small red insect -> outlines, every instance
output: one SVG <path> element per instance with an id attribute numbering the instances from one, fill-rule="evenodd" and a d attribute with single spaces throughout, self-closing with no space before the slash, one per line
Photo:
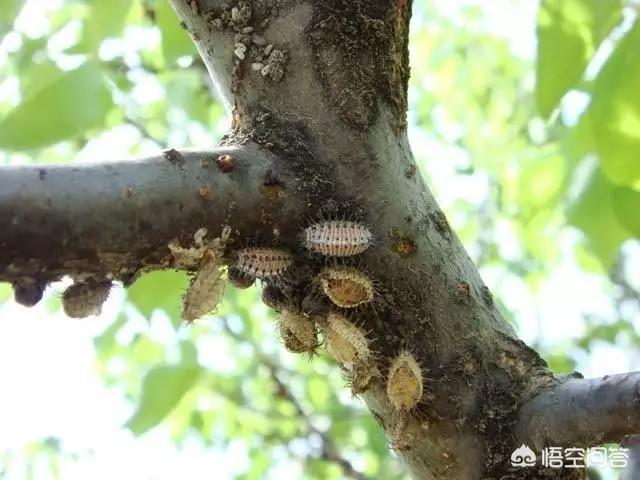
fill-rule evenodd
<path id="1" fill-rule="evenodd" d="M 236 161 L 232 156 L 227 154 L 223 154 L 218 157 L 215 163 L 222 173 L 228 173 L 232 171 L 235 167 Z"/>

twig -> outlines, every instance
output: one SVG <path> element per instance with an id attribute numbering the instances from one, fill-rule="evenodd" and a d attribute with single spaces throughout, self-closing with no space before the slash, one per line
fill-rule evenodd
<path id="1" fill-rule="evenodd" d="M 143 138 L 145 138 L 153 142 L 160 147 L 164 149 L 168 148 L 166 141 L 160 140 L 154 137 L 148 130 L 145 125 L 125 113 L 124 118 L 125 122 L 136 128 Z"/>
<path id="2" fill-rule="evenodd" d="M 278 393 L 284 398 L 292 404 L 300 418 L 304 420 L 308 430 L 320 438 L 322 447 L 321 452 L 321 459 L 337 464 L 341 467 L 346 477 L 358 480 L 366 480 L 365 476 L 354 468 L 349 461 L 340 455 L 333 444 L 332 440 L 328 437 L 326 433 L 317 429 L 296 398 L 282 381 L 278 374 L 279 367 L 266 355 L 262 351 L 253 341 L 239 335 L 230 328 L 225 318 L 223 324 L 225 329 L 230 335 L 236 339 L 250 343 L 256 353 L 257 358 L 268 370 L 278 389 Z"/>

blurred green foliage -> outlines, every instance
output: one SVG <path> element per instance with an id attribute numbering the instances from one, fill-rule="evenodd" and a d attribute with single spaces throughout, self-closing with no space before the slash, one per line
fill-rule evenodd
<path id="1" fill-rule="evenodd" d="M 41 70 L 40 74 L 49 76 L 49 81 L 30 91 L 19 105 L 6 115 L 0 125 L 0 148 L 26 150 L 45 146 L 83 133 L 90 129 L 102 126 L 109 110 L 112 106 L 111 93 L 106 85 L 99 65 L 88 60 L 75 70 L 65 72 L 51 67 L 46 73 Z"/>
<path id="2" fill-rule="evenodd" d="M 479 267 L 495 269 L 535 293 L 565 253 L 558 240 L 566 231 L 580 231 L 573 260 L 585 271 L 607 276 L 625 259 L 620 254 L 622 243 L 640 238 L 640 29 L 634 10 L 618 0 L 541 0 L 538 17 L 535 83 L 531 81 L 535 62 L 514 52 L 507 40 L 488 29 L 483 6 L 461 6 L 457 16 L 444 13 L 437 1 L 416 3 L 411 40 L 410 126 L 429 148 L 415 151 L 423 173 Z M 180 324 L 179 307 L 187 278 L 177 272 L 158 272 L 144 276 L 127 290 L 127 304 L 95 340 L 99 371 L 106 384 L 117 387 L 132 403 L 132 414 L 125 426 L 139 436 L 163 422 L 178 445 L 193 433 L 206 445 L 223 448 L 234 438 L 246 443 L 251 460 L 241 479 L 268 478 L 274 460 L 285 449 L 289 457 L 304 462 L 305 478 L 344 478 L 341 468 L 326 455 L 328 444 L 371 478 L 403 479 L 403 471 L 387 447 L 384 435 L 359 402 L 350 398 L 334 363 L 322 355 L 311 360 L 290 355 L 277 343 L 273 313 L 260 304 L 258 291 L 227 289 L 219 314 L 188 327 Z M 0 158 L 64 163 L 92 146 L 106 133 L 119 132 L 122 149 L 133 155 L 166 145 L 213 145 L 227 124 L 221 105 L 212 99 L 205 70 L 188 36 L 165 1 L 70 1 L 46 11 L 43 31 L 33 37 L 11 26 L 23 2 L 9 0 L 0 10 L 0 33 L 7 56 L 0 66 L 0 83 L 17 94 L 0 96 Z M 588 352 L 595 342 L 624 342 L 640 345 L 639 337 L 622 305 L 629 295 L 613 294 L 618 319 L 588 318 L 582 337 L 572 345 L 537 345 L 555 371 L 567 374 L 577 366 L 571 349 Z M 481 199 L 442 181 L 436 172 L 444 162 L 457 181 L 480 180 Z M 149 335 L 154 323 L 172 328 L 170 338 Z M 33 452 L 35 458 L 49 453 L 46 441 Z M 518 317 L 496 296 L 508 319 Z M 0 302 L 9 296 L 7 285 L 0 285 Z M 626 286 L 624 275 L 613 280 Z M 517 246 L 505 253 L 506 242 Z"/>
<path id="3" fill-rule="evenodd" d="M 582 78 L 586 67 L 596 50 L 614 27 L 622 20 L 622 2 L 618 0 L 546 0 L 541 2 L 539 13 L 537 36 L 538 40 L 536 100 L 540 114 L 547 117 L 553 112 L 566 92 L 577 85 Z"/>

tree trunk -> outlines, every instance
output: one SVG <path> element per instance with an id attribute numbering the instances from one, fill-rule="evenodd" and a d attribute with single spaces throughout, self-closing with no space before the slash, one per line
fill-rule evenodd
<path id="1" fill-rule="evenodd" d="M 491 295 L 420 176 L 407 141 L 406 126 L 410 0 L 258 0 L 225 3 L 221 0 L 170 0 L 191 35 L 223 99 L 232 112 L 232 127 L 219 151 L 199 153 L 173 152 L 143 162 L 54 169 L 16 168 L 0 175 L 0 221 L 10 227 L 0 232 L 0 279 L 11 281 L 27 298 L 35 289 L 64 274 L 114 278 L 128 282 L 142 271 L 173 266 L 167 244 L 176 238 L 186 245 L 197 229 L 204 226 L 216 236 L 226 224 L 234 230 L 226 252 L 229 260 L 236 249 L 254 243 L 286 249 L 294 253 L 295 267 L 287 281 L 271 284 L 268 302 L 316 318 L 327 316 L 331 303 L 318 292 L 316 277 L 326 262 L 306 252 L 299 244 L 299 234 L 309 222 L 330 218 L 366 222 L 375 234 L 376 244 L 350 263 L 374 280 L 375 299 L 369 306 L 356 309 L 350 318 L 368 333 L 378 373 L 361 395 L 415 479 L 583 478 L 584 470 L 511 467 L 510 453 L 525 442 L 534 450 L 547 446 L 584 446 L 620 440 L 623 435 L 640 430 L 640 375 L 631 373 L 623 379 L 590 380 L 554 378 L 539 355 L 521 341 L 497 309 Z M 419 364 L 424 385 L 421 401 L 408 413 L 395 411 L 386 393 L 390 362 L 402 351 L 409 351 Z M 233 171 L 216 168 L 214 160 L 224 153 L 235 159 Z M 592 402 L 592 388 L 609 401 Z"/>

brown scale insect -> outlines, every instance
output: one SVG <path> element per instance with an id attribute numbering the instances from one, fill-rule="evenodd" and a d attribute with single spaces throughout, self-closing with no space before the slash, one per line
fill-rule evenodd
<path id="1" fill-rule="evenodd" d="M 38 279 L 26 278 L 21 278 L 13 283 L 14 294 L 15 302 L 27 307 L 31 307 L 37 304 L 42 298 L 46 285 L 44 281 Z"/>
<path id="2" fill-rule="evenodd" d="M 243 273 L 258 278 L 268 278 L 277 277 L 289 268 L 293 262 L 293 256 L 289 253 L 283 250 L 268 248 L 245 248 L 237 251 L 237 260 L 233 266 Z"/>
<path id="3" fill-rule="evenodd" d="M 371 353 L 368 346 L 368 342 L 364 333 L 361 329 L 348 320 L 345 316 L 337 312 L 330 312 L 328 316 L 326 325 L 324 329 L 324 337 L 327 350 L 332 357 L 345 366 L 349 370 L 353 369 L 353 364 L 359 360 L 369 360 Z"/>
<path id="4" fill-rule="evenodd" d="M 200 262 L 199 268 L 195 275 L 192 279 L 183 299 L 182 318 L 190 323 L 199 318 L 211 312 L 215 312 L 219 303 L 221 302 L 224 291 L 225 282 L 220 265 L 221 256 L 216 254 L 215 250 L 206 250 Z"/>
<path id="5" fill-rule="evenodd" d="M 231 227 L 225 226 L 222 231 L 220 237 L 209 241 L 204 240 L 207 233 L 205 228 L 199 229 L 194 235 L 195 248 L 183 248 L 173 244 L 168 245 L 175 259 L 187 260 L 194 264 L 197 258 L 198 268 L 191 280 L 183 298 L 182 313 L 182 318 L 190 323 L 199 318 L 211 312 L 215 312 L 222 299 L 226 282 L 221 268 L 221 263 L 225 247 L 231 233 Z"/>
<path id="6" fill-rule="evenodd" d="M 103 304 L 108 298 L 112 285 L 112 281 L 90 281 L 88 282 L 77 282 L 67 288 L 62 295 L 62 303 L 63 309 L 66 315 L 72 318 L 83 318 L 92 315 L 100 315 Z"/>
<path id="7" fill-rule="evenodd" d="M 278 320 L 278 329 L 286 349 L 294 353 L 305 353 L 303 352 L 313 353 L 318 346 L 317 333 L 314 322 L 300 314 L 289 310 L 284 309 Z"/>
<path id="8" fill-rule="evenodd" d="M 421 400 L 423 392 L 423 383 L 422 372 L 420 367 L 412 354 L 407 351 L 402 351 L 393 361 L 389 369 L 387 380 L 387 395 L 390 402 L 396 410 L 406 412 L 410 410 Z"/>
<path id="9" fill-rule="evenodd" d="M 311 225 L 304 230 L 304 246 L 310 251 L 324 255 L 329 256 L 343 257 L 357 255 L 363 252 L 373 244 L 373 235 L 367 226 L 353 221 L 348 221 L 330 220 Z"/>
<path id="10" fill-rule="evenodd" d="M 324 340 L 328 353 L 341 364 L 350 374 L 350 381 L 353 395 L 364 392 L 368 387 L 372 379 L 377 373 L 373 355 L 369 347 L 369 342 L 364 331 L 354 324 L 343 315 L 337 312 L 330 312 L 324 327 Z"/>
<path id="11" fill-rule="evenodd" d="M 355 268 L 337 266 L 324 268 L 319 276 L 320 283 L 324 292 L 335 305 L 342 308 L 353 308 L 372 301 L 374 297 L 374 292 L 373 283 L 369 277 Z"/>

